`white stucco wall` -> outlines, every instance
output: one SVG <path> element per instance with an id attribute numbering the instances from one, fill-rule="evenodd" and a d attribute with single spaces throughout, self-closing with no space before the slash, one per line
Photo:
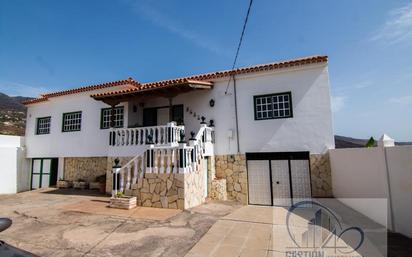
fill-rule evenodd
<path id="1" fill-rule="evenodd" d="M 106 92 L 119 89 L 123 87 L 114 87 L 77 94 L 73 94 L 59 97 L 52 97 L 47 101 L 36 104 L 29 105 L 27 112 L 26 134 L 27 158 L 42 157 L 75 157 L 98 156 L 107 156 L 109 135 L 109 129 L 100 129 L 100 121 L 101 109 L 109 106 L 99 101 L 96 101 L 89 95 L 100 92 Z M 82 118 L 81 131 L 69 132 L 62 132 L 62 121 L 63 113 L 71 112 L 82 111 Z M 46 117 L 51 115 L 51 127 L 50 134 L 40 135 L 36 135 L 36 119 L 40 117 Z M 125 106 L 125 124 L 127 124 L 127 103 L 120 104 Z"/>
<path id="2" fill-rule="evenodd" d="M 0 147 L 0 160 L 2 164 L 0 173 L 2 177 L 0 181 L 0 194 L 9 194 L 17 192 L 17 162 L 16 158 L 17 152 L 17 148 L 7 147 Z"/>
<path id="3" fill-rule="evenodd" d="M 0 181 L 0 194 L 9 194 L 24 191 L 29 189 L 29 175 L 27 166 L 29 162 L 25 159 L 24 138 L 17 136 L 12 136 L 0 135 L 0 164 L 1 162 L 0 171 L 1 178 Z"/>
<path id="4" fill-rule="evenodd" d="M 394 217 L 394 226 L 396 231 L 406 235 L 412 239 L 412 224 L 410 221 L 412 214 L 412 150 L 412 146 L 399 146 L 397 147 L 386 147 L 386 153 L 388 165 L 390 186 L 391 191 L 392 205 Z"/>
<path id="5" fill-rule="evenodd" d="M 388 194 L 387 189 L 386 172 L 383 148 L 373 147 L 375 148 L 359 148 L 335 149 L 330 151 L 330 156 L 332 175 L 332 184 L 333 194 L 335 197 L 350 198 L 386 198 Z"/>
<path id="6" fill-rule="evenodd" d="M 350 148 L 348 149 L 334 149 L 329 151 L 330 155 L 333 196 L 352 208 L 369 217 L 381 225 L 391 227 L 387 206 L 381 206 L 387 204 L 388 192 L 388 186 L 386 178 L 386 172 L 383 148 Z"/>
<path id="7" fill-rule="evenodd" d="M 304 67 L 236 76 L 240 148 L 240 153 L 251 152 L 299 151 L 310 151 L 314 153 L 322 153 L 334 147 L 329 81 L 327 66 L 322 64 L 304 66 Z M 197 91 L 177 96 L 173 101 L 173 104 L 184 104 L 184 121 L 186 129 L 186 138 L 190 137 L 190 131 L 198 131 L 200 121 L 185 110 L 188 108 L 198 115 L 215 121 L 216 140 L 215 149 L 215 154 L 233 154 L 237 153 L 235 110 L 233 80 L 229 86 L 228 94 L 225 94 L 228 79 L 215 80 L 213 91 Z M 254 109 L 253 96 L 274 93 L 288 92 L 292 92 L 293 112 L 293 118 L 264 120 L 254 121 Z M 168 106 L 167 99 L 150 100 L 144 107 Z M 210 99 L 215 99 L 215 107 L 209 106 Z M 229 138 L 230 130 L 234 136 Z"/>
<path id="8" fill-rule="evenodd" d="M 239 125 L 240 152 L 265 151 L 310 151 L 314 153 L 320 153 L 334 147 L 327 64 L 313 64 L 294 68 L 236 76 Z M 84 93 L 51 98 L 47 101 L 29 106 L 26 134 L 28 150 L 27 154 L 28 158 L 39 157 L 63 157 L 108 156 L 108 130 L 100 130 L 100 109 L 108 106 L 103 103 L 94 100 L 88 96 L 96 91 Z M 173 104 L 184 104 L 184 120 L 186 131 L 186 138 L 190 138 L 190 131 L 197 132 L 200 126 L 197 116 L 204 116 L 215 121 L 216 140 L 215 149 L 215 154 L 236 154 L 237 150 L 233 80 L 229 87 L 228 94 L 225 94 L 228 78 L 214 80 L 214 88 L 210 90 L 201 90 L 179 95 L 173 99 Z M 258 121 L 254 121 L 254 111 L 253 96 L 272 93 L 288 92 L 292 92 L 293 111 L 294 117 L 287 119 L 278 119 Z M 144 103 L 144 108 L 164 106 L 168 106 L 168 100 L 164 98 L 152 98 L 142 102 L 121 103 L 125 106 L 125 124 L 141 123 L 142 108 L 140 104 Z M 78 132 L 61 132 L 62 113 L 82 110 L 82 129 Z M 52 116 L 51 133 L 47 135 L 35 135 L 36 117 Z M 132 105 L 136 105 L 138 109 L 136 113 L 131 113 Z M 215 107 L 209 106 L 210 99 L 215 99 Z M 134 156 L 137 152 L 131 151 L 124 156 Z M 194 118 L 187 110 L 197 114 Z M 99 91 L 109 91 L 114 89 L 112 88 Z M 130 122 L 127 120 L 130 113 Z M 227 136 L 232 133 L 232 137 Z"/>
<path id="9" fill-rule="evenodd" d="M 332 175 L 332 183 L 333 195 L 347 205 L 369 217 L 383 225 L 387 224 L 390 229 L 412 237 L 412 225 L 409 220 L 412 215 L 412 189 L 410 185 L 412 184 L 412 146 L 397 146 L 395 147 L 386 147 L 339 149 L 330 150 L 330 156 Z M 392 212 L 390 211 L 390 204 L 392 205 Z M 387 212 L 384 205 L 387 205 Z M 383 202 L 378 200 L 383 198 Z"/>

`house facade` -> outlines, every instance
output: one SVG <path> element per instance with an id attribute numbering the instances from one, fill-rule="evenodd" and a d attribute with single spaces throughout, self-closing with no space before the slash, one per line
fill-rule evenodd
<path id="1" fill-rule="evenodd" d="M 131 78 L 124 80 L 42 95 L 38 98 L 27 102 L 26 157 L 31 160 L 31 189 L 53 185 L 58 179 L 91 181 L 100 175 L 107 174 L 107 192 L 112 189 L 112 167 L 116 158 L 120 159 L 121 186 L 124 193 L 138 195 L 141 205 L 163 207 L 171 203 L 172 207 L 187 208 L 204 201 L 204 197 L 232 198 L 246 204 L 286 205 L 296 199 L 314 196 L 330 196 L 330 171 L 326 151 L 334 147 L 327 56 L 313 56 L 303 58 L 224 71 L 209 73 L 150 83 L 141 83 Z M 191 180 L 191 184 L 198 184 L 199 192 L 186 186 Z M 176 196 L 181 202 L 174 201 Z"/>

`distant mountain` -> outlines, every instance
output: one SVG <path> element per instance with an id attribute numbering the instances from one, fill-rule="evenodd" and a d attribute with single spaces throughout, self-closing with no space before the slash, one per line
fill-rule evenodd
<path id="1" fill-rule="evenodd" d="M 0 110 L 9 110 L 24 111 L 27 109 L 26 108 L 22 103 L 23 101 L 28 100 L 33 98 L 28 97 L 16 96 L 12 97 L 0 92 Z"/>
<path id="2" fill-rule="evenodd" d="M 349 137 L 335 135 L 335 148 L 351 148 L 364 147 L 368 141 L 368 139 L 360 139 Z M 412 145 L 412 142 L 395 142 L 395 145 Z M 378 140 L 380 139 L 376 139 L 374 140 Z"/>
<path id="3" fill-rule="evenodd" d="M 24 135 L 25 128 L 26 112 L 26 107 L 22 103 L 23 101 L 33 99 L 29 97 L 16 96 L 12 97 L 0 92 L 0 134 L 7 135 L 17 135 L 21 136 Z"/>

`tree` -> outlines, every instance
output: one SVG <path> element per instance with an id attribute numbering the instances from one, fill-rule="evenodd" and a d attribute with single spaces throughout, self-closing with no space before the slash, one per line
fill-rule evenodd
<path id="1" fill-rule="evenodd" d="M 370 137 L 370 138 L 366 144 L 365 147 L 369 148 L 374 147 L 376 142 L 374 138 L 372 137 Z"/>

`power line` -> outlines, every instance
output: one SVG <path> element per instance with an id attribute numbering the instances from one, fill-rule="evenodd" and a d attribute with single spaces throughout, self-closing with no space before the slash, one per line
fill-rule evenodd
<path id="1" fill-rule="evenodd" d="M 245 31 L 249 16 L 251 8 L 253 1 L 254 0 L 250 0 L 246 16 L 244 22 L 240 38 L 235 56 L 234 62 L 233 63 L 231 71 L 232 70 L 235 68 L 235 67 L 240 49 L 243 39 Z M 232 76 L 230 76 L 229 79 L 225 92 L 225 94 L 227 94 L 228 88 L 230 84 Z"/>

